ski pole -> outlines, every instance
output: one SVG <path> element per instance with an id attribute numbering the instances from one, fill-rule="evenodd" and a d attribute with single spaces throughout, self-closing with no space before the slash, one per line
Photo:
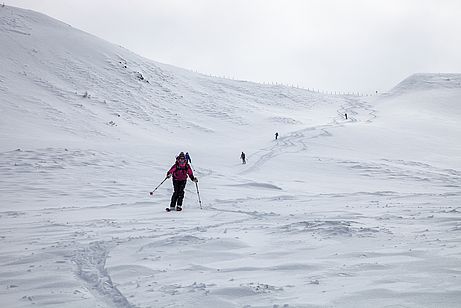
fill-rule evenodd
<path id="1" fill-rule="evenodd" d="M 202 209 L 202 206 L 199 192 L 198 183 L 196 182 L 195 181 L 196 187 L 198 198 L 200 209 Z"/>
<path id="2" fill-rule="evenodd" d="M 153 195 L 154 192 L 168 179 L 168 177 L 165 177 L 165 178 L 154 190 L 150 192 L 150 195 Z"/>

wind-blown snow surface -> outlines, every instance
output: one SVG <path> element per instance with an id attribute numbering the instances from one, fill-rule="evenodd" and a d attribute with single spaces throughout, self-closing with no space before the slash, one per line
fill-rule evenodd
<path id="1" fill-rule="evenodd" d="M 0 297 L 3 307 L 405 307 L 461 307 L 461 124 L 461 74 L 419 74 L 411 76 L 388 93 L 376 97 L 328 96 L 300 89 L 213 78 L 150 61 L 41 14 L 6 6 L 0 9 L 0 245 Z M 183 212 L 165 213 L 173 189 L 167 181 L 151 196 L 147 193 L 163 180 L 178 151 L 189 151 L 199 183 L 203 209 L 199 208 L 195 185 L 187 185 Z M 247 152 L 248 164 L 239 164 L 241 150 Z M 279 140 L 272 140 L 276 131 L 280 134 Z"/>

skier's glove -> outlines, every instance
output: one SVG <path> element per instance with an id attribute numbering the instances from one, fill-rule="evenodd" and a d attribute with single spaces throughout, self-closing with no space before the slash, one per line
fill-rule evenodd
<path id="1" fill-rule="evenodd" d="M 172 174 L 170 172 L 168 175 L 167 173 L 167 178 L 171 178 Z"/>
<path id="2" fill-rule="evenodd" d="M 193 182 L 197 183 L 198 182 L 198 178 L 196 177 L 194 177 Z"/>

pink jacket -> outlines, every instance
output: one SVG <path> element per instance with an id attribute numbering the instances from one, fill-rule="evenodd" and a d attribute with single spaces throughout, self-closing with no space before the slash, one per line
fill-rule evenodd
<path id="1" fill-rule="evenodd" d="M 187 180 L 187 176 L 189 176 L 192 181 L 194 178 L 194 176 L 191 168 L 189 164 L 186 163 L 183 167 L 179 163 L 175 163 L 166 174 L 172 174 L 173 176 L 173 180 L 178 180 L 182 181 Z"/>

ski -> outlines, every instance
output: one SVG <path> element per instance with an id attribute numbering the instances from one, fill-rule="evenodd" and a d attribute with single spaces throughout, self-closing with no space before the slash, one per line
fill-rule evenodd
<path id="1" fill-rule="evenodd" d="M 177 209 L 173 208 L 170 208 L 168 207 L 164 209 L 168 212 L 176 210 L 177 211 L 182 211 L 182 208 L 180 207 L 175 208 Z"/>

